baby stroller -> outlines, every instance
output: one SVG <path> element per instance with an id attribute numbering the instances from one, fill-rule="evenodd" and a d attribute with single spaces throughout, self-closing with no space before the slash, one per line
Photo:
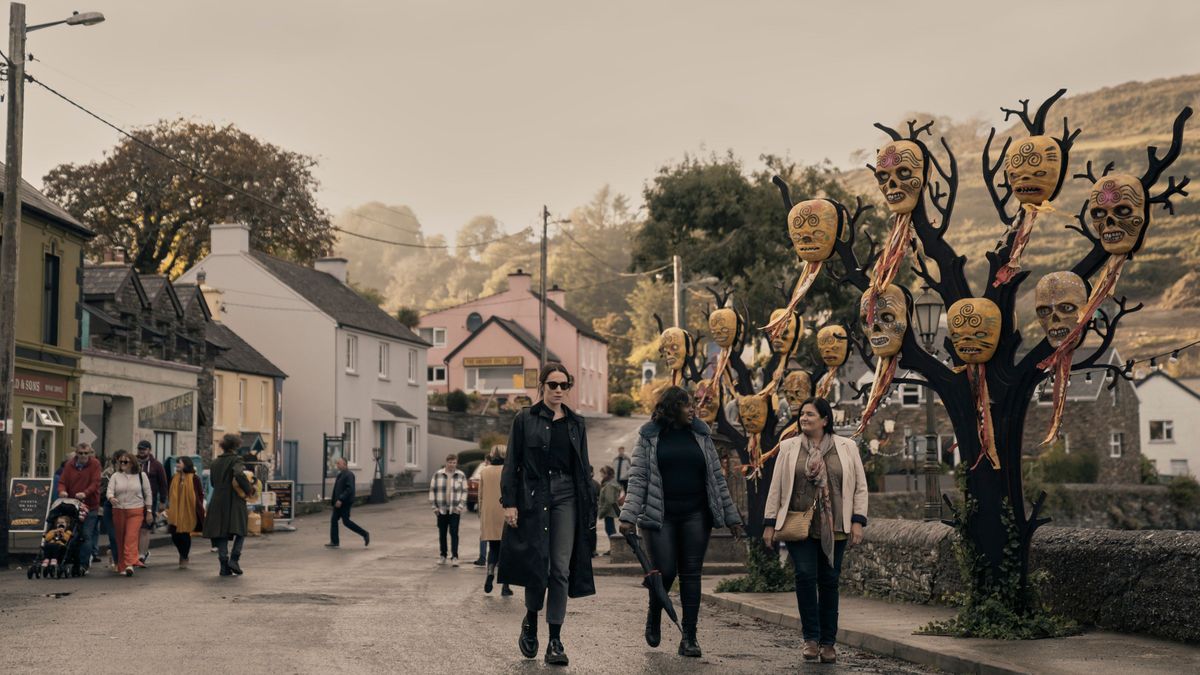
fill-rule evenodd
<path id="1" fill-rule="evenodd" d="M 46 527 L 39 549 L 38 557 L 28 569 L 27 576 L 30 580 L 36 577 L 49 579 L 84 575 L 87 571 L 86 566 L 81 565 L 80 552 L 81 525 L 87 514 L 87 507 L 77 499 L 61 498 L 53 502 L 46 519 Z M 59 530 L 59 524 L 63 525 L 61 534 Z"/>

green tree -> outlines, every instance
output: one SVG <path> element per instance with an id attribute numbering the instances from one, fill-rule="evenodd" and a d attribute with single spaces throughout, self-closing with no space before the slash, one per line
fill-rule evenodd
<path id="1" fill-rule="evenodd" d="M 42 179 L 46 194 L 99 234 L 89 245 L 93 252 L 118 245 L 128 250 L 138 272 L 179 274 L 208 252 L 210 225 L 226 222 L 243 223 L 250 227 L 252 247 L 301 262 L 309 262 L 329 252 L 335 239 L 329 215 L 316 201 L 318 182 L 312 172 L 318 162 L 312 157 L 279 148 L 229 125 L 222 126 L 181 119 L 164 121 L 132 131 L 137 140 L 162 149 L 238 190 L 230 189 L 180 165 L 126 137 L 95 163 L 57 165 Z"/>
<path id="2" fill-rule="evenodd" d="M 409 307 L 401 307 L 396 312 L 396 319 L 402 324 L 411 329 L 416 330 L 420 322 L 420 314 L 415 308 Z"/>
<path id="3" fill-rule="evenodd" d="M 418 246 L 425 243 L 420 222 L 408 206 L 392 206 L 374 201 L 346 210 L 337 216 L 335 223 L 340 230 L 334 250 L 338 256 L 346 258 L 348 262 L 348 277 L 375 289 L 386 289 L 391 282 L 393 271 L 401 267 L 415 264 L 416 256 L 425 253 L 422 249 L 406 246 L 384 244 L 377 240 L 401 242 Z M 346 233 L 352 232 L 374 238 L 368 239 Z M 391 306 L 391 297 L 385 304 Z"/>

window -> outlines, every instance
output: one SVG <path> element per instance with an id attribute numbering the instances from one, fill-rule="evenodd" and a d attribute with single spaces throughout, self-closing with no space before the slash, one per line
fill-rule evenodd
<path id="1" fill-rule="evenodd" d="M 407 466 L 412 467 L 417 466 L 417 428 L 413 426 L 406 426 L 405 443 L 405 462 Z"/>
<path id="2" fill-rule="evenodd" d="M 271 429 L 272 425 L 272 419 L 268 412 L 268 381 L 260 381 L 259 394 L 260 422 L 260 430 L 266 431 Z"/>
<path id="3" fill-rule="evenodd" d="M 51 477 L 53 459 L 56 443 L 57 430 L 64 426 L 56 409 L 52 408 L 26 406 L 24 409 L 20 453 L 20 477 Z"/>
<path id="4" fill-rule="evenodd" d="M 522 366 L 500 366 L 498 367 L 466 368 L 466 390 L 490 393 L 495 390 L 504 391 L 524 391 L 524 370 Z"/>
<path id="5" fill-rule="evenodd" d="M 431 366 L 427 368 L 427 381 L 430 383 L 446 383 L 446 368 L 443 366 Z"/>
<path id="6" fill-rule="evenodd" d="M 350 465 L 357 465 L 357 445 L 359 425 L 359 420 L 346 418 L 344 422 L 343 434 L 344 433 L 343 451 L 342 455 Z"/>
<path id="7" fill-rule="evenodd" d="M 920 385 L 914 384 L 900 384 L 900 395 L 902 407 L 915 407 L 919 405 L 923 399 Z"/>
<path id="8" fill-rule="evenodd" d="M 1183 476 L 1189 474 L 1188 463 L 1188 459 L 1172 459 L 1170 461 L 1171 475 L 1176 476 Z"/>
<path id="9" fill-rule="evenodd" d="M 423 327 L 419 329 L 419 334 L 422 339 L 430 344 L 434 347 L 442 347 L 446 346 L 446 329 L 442 327 Z"/>
<path id="10" fill-rule="evenodd" d="M 1110 458 L 1120 458 L 1123 454 L 1123 446 L 1124 434 L 1121 432 L 1110 432 Z"/>
<path id="11" fill-rule="evenodd" d="M 167 432 L 155 431 L 154 449 L 155 456 L 159 461 L 163 461 L 167 458 L 175 454 L 175 432 Z"/>
<path id="12" fill-rule="evenodd" d="M 1165 443 L 1174 442 L 1173 427 L 1173 420 L 1152 420 L 1150 423 L 1150 442 L 1160 442 Z"/>
<path id="13" fill-rule="evenodd" d="M 245 429 L 246 419 L 246 406 L 247 382 L 245 378 L 239 378 L 238 383 L 238 430 Z"/>
<path id="14" fill-rule="evenodd" d="M 48 345 L 57 345 L 59 336 L 59 314 L 60 258 L 56 255 L 49 253 L 44 255 L 43 297 L 42 308 L 43 312 L 42 335 L 42 342 Z"/>
<path id="15" fill-rule="evenodd" d="M 411 384 L 417 384 L 418 360 L 418 354 L 416 349 L 408 349 L 408 382 Z"/>
<path id="16" fill-rule="evenodd" d="M 223 383 L 223 376 L 218 374 L 214 376 L 213 403 L 214 427 L 218 429 L 223 429 L 222 395 Z"/>
<path id="17" fill-rule="evenodd" d="M 346 335 L 345 367 L 347 373 L 357 373 L 358 357 L 358 343 L 357 336 L 351 335 Z"/>
<path id="18" fill-rule="evenodd" d="M 483 321 L 481 316 L 478 312 L 473 312 L 467 317 L 466 324 L 467 331 L 474 332 L 482 325 Z"/>
<path id="19" fill-rule="evenodd" d="M 378 346 L 378 377 L 382 379 L 388 379 L 390 374 L 389 353 L 389 345 L 381 341 Z"/>

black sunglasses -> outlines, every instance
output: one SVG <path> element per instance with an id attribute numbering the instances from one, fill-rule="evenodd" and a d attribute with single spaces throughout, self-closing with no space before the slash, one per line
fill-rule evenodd
<path id="1" fill-rule="evenodd" d="M 559 389 L 566 391 L 572 388 L 572 384 L 569 382 L 559 382 L 555 381 L 551 382 L 549 381 L 544 383 L 547 388 L 552 390 Z"/>
<path id="2" fill-rule="evenodd" d="M 124 459 L 118 461 L 118 464 L 131 464 L 131 461 Z"/>

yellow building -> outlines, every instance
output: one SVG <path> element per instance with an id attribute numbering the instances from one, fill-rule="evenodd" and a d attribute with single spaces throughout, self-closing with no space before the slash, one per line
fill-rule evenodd
<path id="1" fill-rule="evenodd" d="M 80 279 L 85 243 L 96 236 L 66 211 L 26 183 L 22 183 L 21 196 L 23 206 L 19 244 L 15 362 L 12 409 L 14 428 L 9 470 L 12 477 L 51 477 L 78 438 L 81 365 L 79 337 Z M 3 183 L 3 173 L 0 169 L 0 187 Z"/>
<path id="2" fill-rule="evenodd" d="M 213 403 L 213 456 L 221 453 L 217 445 L 224 434 L 239 433 L 243 440 L 243 447 L 257 452 L 259 459 L 271 466 L 271 476 L 288 477 L 289 460 L 284 456 L 280 441 L 282 437 L 282 385 L 286 375 L 278 368 L 223 324 L 215 320 L 208 325 L 206 340 L 220 350 L 214 362 Z"/>

